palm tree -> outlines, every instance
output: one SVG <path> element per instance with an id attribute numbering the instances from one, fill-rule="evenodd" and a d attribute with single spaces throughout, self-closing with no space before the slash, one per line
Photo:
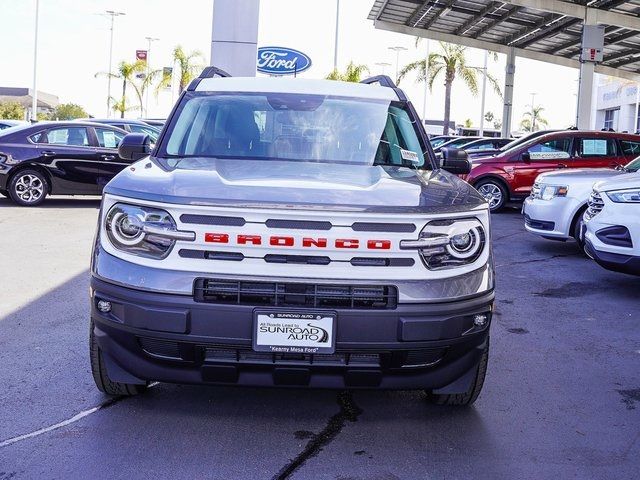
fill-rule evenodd
<path id="1" fill-rule="evenodd" d="M 146 62 L 138 60 L 137 62 L 129 63 L 124 61 L 120 62 L 117 69 L 117 73 L 107 72 L 99 72 L 94 76 L 105 76 L 122 80 L 122 96 L 120 100 L 110 99 L 114 109 L 119 112 L 124 119 L 124 113 L 132 108 L 126 107 L 127 103 L 126 94 L 127 96 L 127 86 L 130 85 L 132 86 L 139 102 L 140 108 L 142 111 L 144 88 L 142 84 L 147 81 L 146 77 L 139 85 L 136 76 L 145 74 L 146 68 Z"/>
<path id="2" fill-rule="evenodd" d="M 204 60 L 202 53 L 196 50 L 192 51 L 188 54 L 183 50 L 182 46 L 179 45 L 174 48 L 173 55 L 173 59 L 174 65 L 177 64 L 179 79 L 179 93 L 182 93 L 193 79 L 197 76 L 204 66 L 196 60 Z M 169 87 L 171 84 L 172 75 L 164 74 L 156 88 L 156 93 L 165 88 Z"/>
<path id="3" fill-rule="evenodd" d="M 121 118 L 125 118 L 124 117 L 125 112 L 140 109 L 136 106 L 131 106 L 126 102 L 128 102 L 126 97 L 123 97 L 119 100 L 113 97 L 110 97 L 111 101 L 111 108 L 115 111 L 119 113 Z"/>
<path id="4" fill-rule="evenodd" d="M 401 69 L 398 79 L 398 83 L 410 72 L 417 72 L 417 82 L 427 82 L 431 91 L 434 81 L 442 74 L 444 75 L 445 97 L 443 133 L 447 135 L 450 118 L 452 84 L 456 78 L 461 78 L 474 97 L 478 92 L 478 83 L 477 74 L 484 69 L 467 65 L 467 60 L 465 54 L 467 47 L 443 42 L 439 42 L 442 53 L 431 53 L 428 58 L 428 66 L 425 58 L 411 63 Z M 498 95 L 502 96 L 500 87 L 496 78 L 487 73 L 487 78 Z"/>
<path id="5" fill-rule="evenodd" d="M 545 109 L 541 106 L 533 107 L 533 105 L 531 111 L 528 111 L 523 114 L 523 118 L 520 123 L 522 129 L 527 132 L 533 132 L 539 130 L 541 125 L 548 126 L 548 121 L 541 116 L 541 112 Z"/>
<path id="6" fill-rule="evenodd" d="M 348 65 L 344 73 L 339 72 L 337 69 L 334 70 L 325 78 L 329 80 L 336 80 L 356 83 L 361 81 L 361 77 L 363 73 L 369 72 L 369 68 L 365 65 L 356 65 L 352 60 Z"/>

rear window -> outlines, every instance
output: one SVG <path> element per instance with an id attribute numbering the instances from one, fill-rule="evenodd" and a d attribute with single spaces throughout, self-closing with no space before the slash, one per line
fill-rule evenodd
<path id="1" fill-rule="evenodd" d="M 620 142 L 623 154 L 624 155 L 640 155 L 640 142 L 637 142 L 625 140 L 621 140 Z"/>

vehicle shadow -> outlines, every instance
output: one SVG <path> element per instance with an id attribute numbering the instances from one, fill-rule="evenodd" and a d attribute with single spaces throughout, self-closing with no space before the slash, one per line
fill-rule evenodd
<path id="1" fill-rule="evenodd" d="M 32 208 L 36 209 L 47 208 L 99 208 L 101 200 L 101 197 L 95 196 L 81 196 L 77 197 L 47 197 L 41 205 L 34 207 L 20 207 L 8 198 L 0 197 L 0 208 L 8 208 L 12 207 L 17 208 Z"/>
<path id="2" fill-rule="evenodd" d="M 472 409 L 460 412 L 456 409 L 429 407 L 421 392 L 393 392 L 359 391 L 351 393 L 349 406 L 340 401 L 341 391 L 157 384 L 142 396 L 113 400 L 99 392 L 94 385 L 89 366 L 88 337 L 89 320 L 88 271 L 84 271 L 34 300 L 0 318 L 0 335 L 2 339 L 0 381 L 6 387 L 0 405 L 0 417 L 13 420 L 0 423 L 0 442 L 66 421 L 82 412 L 98 406 L 103 407 L 79 421 L 2 448 L 0 456 L 6 470 L 39 468 L 47 464 L 53 479 L 67 472 L 83 472 L 87 465 L 100 465 L 103 472 L 124 472 L 127 465 L 136 465 L 148 473 L 147 478 L 183 478 L 184 463 L 193 460 L 189 469 L 191 478 L 211 478 L 210 471 L 216 471 L 215 478 L 268 478 L 285 468 L 289 462 L 303 454 L 311 458 L 333 444 L 347 444 L 346 459 L 333 467 L 339 473 L 349 465 L 355 452 L 366 451 L 382 467 L 390 461 L 385 452 L 388 443 L 407 446 L 408 441 L 426 444 L 436 436 L 447 446 L 459 440 L 457 431 L 471 431 L 475 435 L 466 442 L 469 450 L 477 450 L 472 442 L 488 445 L 490 439 L 484 438 L 482 422 Z M 118 455 L 104 455 L 119 444 Z M 402 471 L 404 458 L 393 459 Z M 384 442 L 379 437 L 379 429 L 387 430 Z M 319 442 L 305 454 L 312 442 Z"/>

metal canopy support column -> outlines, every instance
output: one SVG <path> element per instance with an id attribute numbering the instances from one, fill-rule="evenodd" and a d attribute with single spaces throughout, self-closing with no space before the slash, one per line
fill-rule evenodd
<path id="1" fill-rule="evenodd" d="M 213 7 L 213 20 L 211 52 L 211 64 L 224 70 L 235 76 L 256 76 L 258 26 L 259 22 L 259 0 L 215 0 Z"/>
<path id="2" fill-rule="evenodd" d="M 576 119 L 576 125 L 579 130 L 588 130 L 592 128 L 591 119 L 592 121 L 592 102 L 594 83 L 595 62 L 581 60 L 580 67 L 580 72 L 578 86 L 578 93 Z M 587 25 L 596 25 L 596 16 L 588 11 L 583 23 L 582 38 L 582 45 L 585 46 L 585 33 Z"/>
<path id="3" fill-rule="evenodd" d="M 513 91 L 515 71 L 515 50 L 512 46 L 507 54 L 507 58 L 505 72 L 504 101 L 503 99 L 502 131 L 502 137 L 511 137 L 512 106 L 513 102 Z"/>
<path id="4" fill-rule="evenodd" d="M 591 109 L 592 103 L 592 98 L 594 83 L 594 74 L 595 64 L 592 62 L 581 62 L 578 92 L 577 113 L 576 125 L 579 130 L 587 130 L 592 128 L 591 123 L 592 113 Z"/>

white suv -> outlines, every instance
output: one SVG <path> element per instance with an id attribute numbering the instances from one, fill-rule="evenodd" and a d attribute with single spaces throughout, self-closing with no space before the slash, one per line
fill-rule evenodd
<path id="1" fill-rule="evenodd" d="M 547 239 L 564 241 L 573 238 L 583 247 L 580 237 L 583 215 L 587 208 L 587 203 L 595 182 L 640 170 L 640 156 L 621 169 L 593 169 L 565 170 L 543 173 L 537 177 L 530 196 L 525 201 L 523 205 L 523 211 L 526 230 Z"/>
<path id="2" fill-rule="evenodd" d="M 589 206 L 584 216 L 585 224 L 582 228 L 585 245 L 585 252 L 599 264 L 607 269 L 636 275 L 640 275 L 640 173 L 632 173 L 597 183 L 594 187 L 589 200 Z"/>

